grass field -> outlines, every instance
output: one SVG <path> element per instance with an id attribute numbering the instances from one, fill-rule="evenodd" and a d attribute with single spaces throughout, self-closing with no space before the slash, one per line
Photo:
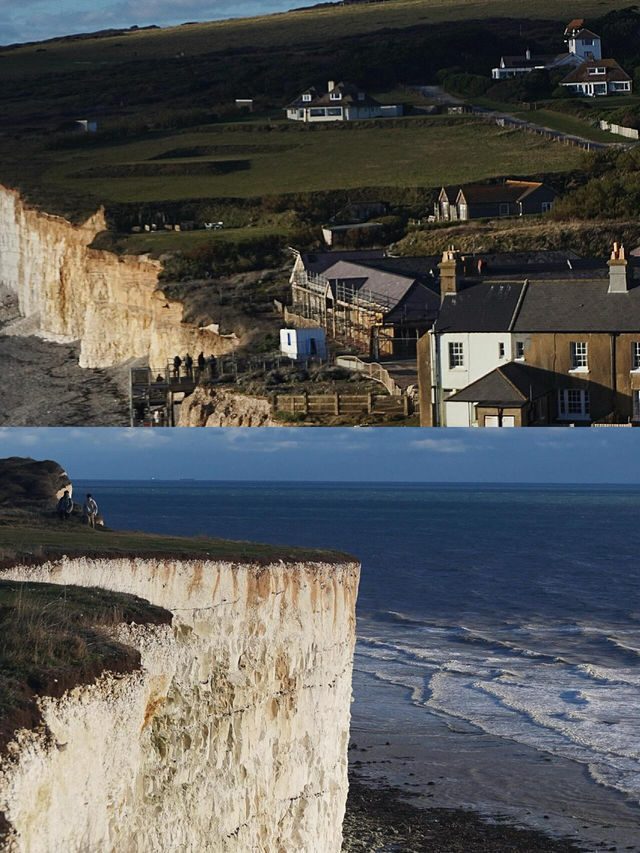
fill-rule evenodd
<path id="1" fill-rule="evenodd" d="M 299 46 L 301 40 L 322 43 L 335 37 L 337 33 L 346 36 L 383 30 L 450 21 L 496 18 L 569 20 L 574 17 L 597 16 L 621 7 L 617 0 L 574 0 L 561 4 L 554 0 L 540 0 L 533 4 L 525 0 L 395 0 L 391 2 L 304 9 L 289 13 L 207 23 L 192 23 L 177 27 L 126 31 L 110 37 L 52 41 L 42 44 L 22 46 L 0 52 L 4 79 L 47 72 L 70 71 L 85 72 L 102 65 L 149 57 L 170 58 L 181 52 L 188 56 L 247 47 Z"/>
<path id="2" fill-rule="evenodd" d="M 362 187 L 434 187 L 446 183 L 473 181 L 500 175 L 526 175 L 562 171 L 578 165 L 579 151 L 477 119 L 407 119 L 400 121 L 364 123 L 349 127 L 312 127 L 293 125 L 257 126 L 253 134 L 244 133 L 241 125 L 217 126 L 207 133 L 185 134 L 131 144 L 73 152 L 54 152 L 56 162 L 43 176 L 47 182 L 108 201 L 121 202 L 186 199 L 196 197 L 244 197 Z M 163 151 L 199 145 L 213 145 L 223 138 L 230 159 L 236 143 L 250 163 L 250 168 L 226 174 L 140 176 L 131 173 L 129 166 L 158 157 Z M 201 162 L 207 158 L 172 159 L 171 164 Z M 255 144 L 255 155 L 246 154 L 248 144 Z M 114 166 L 121 169 L 123 177 L 115 177 Z M 282 151 L 283 138 L 292 146 Z M 81 176 L 91 166 L 92 177 Z"/>
<path id="3" fill-rule="evenodd" d="M 185 559 L 221 559 L 235 561 L 316 561 L 337 562 L 346 556 L 337 552 L 199 537 L 193 538 L 148 534 L 135 531 L 92 530 L 74 519 L 67 523 L 11 525 L 0 525 L 0 558 L 7 565 L 23 560 L 28 563 L 39 563 L 65 554 L 69 556 L 78 555 L 113 558 L 146 557 Z"/>

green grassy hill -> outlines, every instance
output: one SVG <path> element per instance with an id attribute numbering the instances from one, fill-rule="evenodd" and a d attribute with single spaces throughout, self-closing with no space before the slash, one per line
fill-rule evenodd
<path id="1" fill-rule="evenodd" d="M 20 189 L 33 204 L 79 221 L 105 202 L 110 223 L 129 231 L 132 222 L 212 218 L 260 235 L 292 235 L 316 225 L 343 205 L 345 190 L 354 198 L 379 195 L 396 205 L 408 199 L 410 216 L 428 212 L 433 190 L 443 183 L 496 177 L 556 174 L 574 169 L 578 162 L 576 150 L 474 120 L 419 117 L 330 127 L 301 127 L 283 119 L 282 106 L 304 87 L 330 79 L 350 79 L 372 93 L 402 94 L 404 84 L 435 82 L 438 69 L 454 66 L 485 75 L 503 52 L 562 50 L 562 30 L 570 16 L 601 16 L 620 5 L 610 0 L 585 0 L 560 6 L 553 0 L 532 5 L 520 0 L 390 0 L 383 3 L 323 7 L 255 18 L 94 34 L 0 49 L 0 67 L 5 84 L 0 91 L 0 183 Z M 100 128 L 97 134 L 73 134 L 70 129 L 78 118 L 97 119 Z M 171 240 L 172 248 L 202 245 L 203 235 L 189 232 Z M 235 97 L 254 98 L 256 110 L 250 117 L 235 110 Z M 271 214 L 291 207 L 299 211 L 298 218 Z M 414 106 L 419 100 L 413 92 L 405 99 Z M 412 187 L 414 199 L 403 191 Z"/>

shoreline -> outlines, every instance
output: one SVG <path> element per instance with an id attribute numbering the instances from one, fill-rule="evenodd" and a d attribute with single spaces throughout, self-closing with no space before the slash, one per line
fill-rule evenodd
<path id="1" fill-rule="evenodd" d="M 521 828 L 508 823 L 492 822 L 471 810 L 418 806 L 408 801 L 408 797 L 415 796 L 399 789 L 384 785 L 375 785 L 350 771 L 349 791 L 343 829 L 342 853 L 434 853 L 495 853 L 499 851 L 513 851 L 517 853 L 582 853 L 585 849 L 570 839 L 555 839 L 537 830 Z"/>

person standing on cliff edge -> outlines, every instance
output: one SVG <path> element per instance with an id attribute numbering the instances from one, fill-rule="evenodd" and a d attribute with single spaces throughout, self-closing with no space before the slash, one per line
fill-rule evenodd
<path id="1" fill-rule="evenodd" d="M 65 490 L 64 493 L 59 500 L 57 506 L 57 512 L 58 516 L 61 520 L 65 520 L 69 518 L 73 509 L 73 502 L 68 490 Z"/>
<path id="2" fill-rule="evenodd" d="M 95 529 L 95 522 L 98 511 L 98 507 L 96 502 L 93 498 L 91 494 L 87 494 L 83 507 L 83 515 L 85 515 L 87 519 L 87 524 L 91 527 Z"/>

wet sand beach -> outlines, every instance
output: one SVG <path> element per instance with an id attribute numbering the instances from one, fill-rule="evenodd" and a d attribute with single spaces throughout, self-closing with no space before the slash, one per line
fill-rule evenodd
<path id="1" fill-rule="evenodd" d="M 434 808 L 420 808 L 408 801 L 406 793 L 390 787 L 374 788 L 366 785 L 357 777 L 352 776 L 344 825 L 343 853 L 508 853 L 579 853 L 583 848 L 568 840 L 554 840 L 539 832 L 498 823 L 488 823 L 472 811 Z"/>

